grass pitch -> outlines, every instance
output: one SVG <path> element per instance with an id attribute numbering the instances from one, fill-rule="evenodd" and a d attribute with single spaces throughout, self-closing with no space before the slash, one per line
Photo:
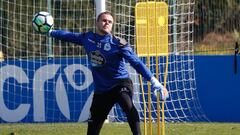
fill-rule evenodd
<path id="1" fill-rule="evenodd" d="M 51 123 L 45 124 L 47 123 L 29 124 L 16 123 L 14 124 L 0 124 L 0 135 L 86 135 L 87 128 L 87 124 L 85 123 Z M 166 130 L 166 135 L 239 135 L 240 133 L 240 123 L 167 123 L 165 124 Z M 131 133 L 129 127 L 127 123 L 105 123 L 101 131 L 101 135 L 131 135 Z M 157 135 L 157 129 L 155 124 L 153 127 L 153 135 Z"/>

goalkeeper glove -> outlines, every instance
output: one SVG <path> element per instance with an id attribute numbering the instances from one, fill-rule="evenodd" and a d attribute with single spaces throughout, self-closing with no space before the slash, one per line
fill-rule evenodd
<path id="1" fill-rule="evenodd" d="M 48 36 L 52 36 L 50 35 L 53 30 L 52 28 L 51 28 L 46 35 Z"/>
<path id="2" fill-rule="evenodd" d="M 154 94 L 157 98 L 157 94 L 159 91 L 160 95 L 160 99 L 163 100 L 167 100 L 165 99 L 169 98 L 168 90 L 154 77 L 152 77 L 150 81 L 153 89 L 154 90 Z"/>

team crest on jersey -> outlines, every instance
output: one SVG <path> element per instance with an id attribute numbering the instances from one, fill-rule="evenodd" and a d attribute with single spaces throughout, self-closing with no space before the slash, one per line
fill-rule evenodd
<path id="1" fill-rule="evenodd" d="M 106 62 L 106 60 L 103 54 L 100 53 L 102 52 L 97 51 L 94 51 L 90 52 L 90 57 L 91 65 L 94 67 L 102 67 Z"/>
<path id="2" fill-rule="evenodd" d="M 109 43 L 105 43 L 107 44 L 104 44 L 104 49 L 105 51 L 109 51 L 111 49 L 111 45 Z"/>

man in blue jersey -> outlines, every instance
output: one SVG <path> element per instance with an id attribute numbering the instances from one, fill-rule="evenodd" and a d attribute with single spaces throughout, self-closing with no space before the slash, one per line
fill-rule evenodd
<path id="1" fill-rule="evenodd" d="M 87 135 L 99 135 L 100 131 L 105 120 L 109 112 L 115 103 L 118 103 L 126 114 L 128 121 L 130 127 L 133 135 L 140 135 L 140 122 L 138 113 L 132 101 L 133 91 L 133 85 L 126 68 L 125 67 L 125 60 L 129 62 L 132 67 L 146 79 L 151 82 L 153 90 L 160 92 L 161 99 L 165 100 L 168 96 L 168 92 L 166 88 L 156 79 L 150 71 L 136 55 L 133 51 L 129 44 L 123 39 L 116 37 L 112 34 L 112 27 L 114 22 L 112 14 L 109 12 L 103 12 L 97 17 L 96 24 L 96 33 L 92 32 L 75 33 L 66 31 L 58 30 L 52 30 L 49 32 L 50 36 L 60 40 L 75 43 L 84 47 L 88 56 L 94 81 L 95 88 L 92 103 L 90 110 L 90 117 L 88 121 L 88 126 Z"/>

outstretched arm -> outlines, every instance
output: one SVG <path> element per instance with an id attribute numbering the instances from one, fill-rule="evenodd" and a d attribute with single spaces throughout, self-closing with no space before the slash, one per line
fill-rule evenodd
<path id="1" fill-rule="evenodd" d="M 84 37 L 85 33 L 77 33 L 61 30 L 51 30 L 49 33 L 50 36 L 63 41 L 74 43 L 82 45 L 82 41 Z"/>
<path id="2" fill-rule="evenodd" d="M 131 46 L 127 44 L 123 46 L 122 45 L 121 50 L 122 54 L 124 58 L 125 59 L 129 62 L 134 69 L 146 79 L 149 81 L 150 81 L 153 76 L 153 74 L 151 72 L 146 66 L 138 57 L 133 51 L 131 47 L 129 47 Z"/>
<path id="3" fill-rule="evenodd" d="M 139 73 L 145 78 L 149 81 L 150 81 L 155 95 L 157 95 L 157 93 L 159 90 L 161 98 L 159 99 L 166 100 L 169 96 L 167 89 L 155 78 L 151 72 L 146 66 L 138 57 L 133 51 L 130 46 L 130 45 L 127 44 L 123 46 L 122 45 L 121 49 L 123 56 L 131 65 L 132 66 L 133 66 L 135 70 Z"/>

